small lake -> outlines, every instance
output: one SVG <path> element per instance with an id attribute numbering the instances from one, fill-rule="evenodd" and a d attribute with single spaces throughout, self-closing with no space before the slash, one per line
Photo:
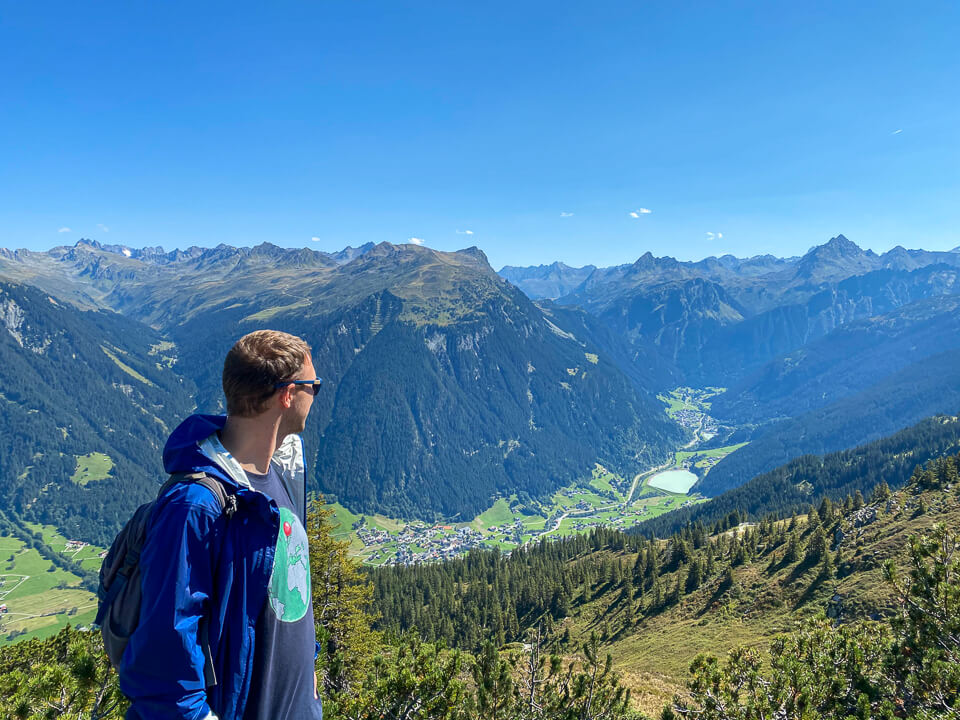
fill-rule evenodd
<path id="1" fill-rule="evenodd" d="M 687 493 L 698 479 L 696 475 L 686 470 L 672 470 L 659 473 L 651 478 L 647 484 L 656 488 L 676 493 Z"/>

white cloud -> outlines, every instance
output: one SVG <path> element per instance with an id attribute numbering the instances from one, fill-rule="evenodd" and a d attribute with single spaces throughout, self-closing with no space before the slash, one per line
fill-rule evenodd
<path id="1" fill-rule="evenodd" d="M 424 239 L 416 237 L 410 237 L 409 239 L 408 237 L 408 242 L 416 245 L 420 246 L 424 245 Z"/>
<path id="2" fill-rule="evenodd" d="M 318 237 L 314 236 L 310 238 L 312 242 L 321 242 L 321 239 Z"/>
<path id="3" fill-rule="evenodd" d="M 560 215 L 561 218 L 573 217 L 575 213 L 571 212 L 561 212 Z"/>
<path id="4" fill-rule="evenodd" d="M 98 223 L 97 226 L 101 231 L 105 233 L 109 233 L 110 229 L 110 228 L 104 225 L 105 224 Z"/>
<path id="5" fill-rule="evenodd" d="M 638 210 L 629 212 L 629 216 L 633 218 L 638 218 L 642 215 L 651 214 L 652 210 L 645 208 L 639 208 Z"/>
<path id="6" fill-rule="evenodd" d="M 721 239 L 723 238 L 723 234 L 719 232 L 717 233 L 707 231 L 706 235 L 708 240 Z"/>
<path id="7" fill-rule="evenodd" d="M 475 233 L 471 230 L 466 230 L 460 231 L 462 230 L 456 230 L 456 233 L 459 234 L 469 235 L 473 235 Z"/>
<path id="8" fill-rule="evenodd" d="M 899 129 L 890 134 L 894 135 L 902 133 L 904 131 L 901 129 Z"/>
<path id="9" fill-rule="evenodd" d="M 60 233 L 67 233 L 72 232 L 71 228 L 65 226 L 60 228 L 57 232 Z"/>

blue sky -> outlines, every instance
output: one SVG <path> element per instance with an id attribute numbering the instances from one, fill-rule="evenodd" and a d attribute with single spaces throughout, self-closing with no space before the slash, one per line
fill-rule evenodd
<path id="1" fill-rule="evenodd" d="M 839 233 L 880 252 L 896 245 L 947 250 L 960 244 L 960 5 L 954 2 L 450 2 L 133 2 L 57 3 L 0 1 L 0 246 L 45 249 L 86 237 L 139 247 L 270 243 L 330 250 L 371 241 L 405 242 L 414 237 L 442 251 L 478 244 L 496 267 L 562 260 L 572 265 L 629 263 L 645 251 L 692 260 L 716 253 L 797 255 Z"/>

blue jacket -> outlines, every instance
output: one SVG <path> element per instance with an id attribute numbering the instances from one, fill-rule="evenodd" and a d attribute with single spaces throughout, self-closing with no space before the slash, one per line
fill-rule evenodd
<path id="1" fill-rule="evenodd" d="M 225 416 L 194 415 L 184 421 L 171 435 L 162 454 L 166 472 L 204 472 L 221 480 L 236 496 L 238 509 L 228 524 L 213 493 L 196 483 L 177 484 L 156 502 L 140 562 L 143 597 L 139 622 L 120 663 L 120 688 L 131 701 L 128 720 L 203 720 L 212 712 L 222 720 L 242 720 L 249 694 L 257 620 L 265 603 L 280 521 L 276 502 L 251 488 L 241 467 L 220 444 L 216 433 L 224 426 Z M 300 507 L 305 520 L 305 468 L 300 437 L 288 435 L 273 457 L 295 507 Z M 207 624 L 216 685 L 206 689 L 204 679 L 205 656 L 197 635 L 202 618 Z"/>

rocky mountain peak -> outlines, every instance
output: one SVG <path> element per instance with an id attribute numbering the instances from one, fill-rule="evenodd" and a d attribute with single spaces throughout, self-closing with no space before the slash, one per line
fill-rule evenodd
<path id="1" fill-rule="evenodd" d="M 650 251 L 646 251 L 630 268 L 630 273 L 670 270 L 676 269 L 681 264 L 675 259 L 668 256 L 657 258 Z"/>
<path id="2" fill-rule="evenodd" d="M 831 239 L 825 244 L 812 248 L 800 261 L 797 267 L 796 276 L 817 281 L 860 274 L 878 268 L 877 255 L 871 251 L 865 251 L 841 234 Z"/>
<path id="3" fill-rule="evenodd" d="M 488 258 L 480 248 L 476 246 L 471 246 L 471 247 L 459 250 L 455 253 L 458 255 L 465 256 L 476 260 L 481 266 L 485 270 L 493 271 L 489 264 Z"/>
<path id="4" fill-rule="evenodd" d="M 329 255 L 339 264 L 344 264 L 349 262 L 356 258 L 361 256 L 373 249 L 376 245 L 372 242 L 368 242 L 356 248 L 350 246 Z"/>
<path id="5" fill-rule="evenodd" d="M 848 257 L 858 257 L 865 254 L 863 250 L 855 243 L 846 238 L 841 234 L 833 238 L 823 245 L 810 251 L 824 254 L 828 254 L 833 256 Z"/>

